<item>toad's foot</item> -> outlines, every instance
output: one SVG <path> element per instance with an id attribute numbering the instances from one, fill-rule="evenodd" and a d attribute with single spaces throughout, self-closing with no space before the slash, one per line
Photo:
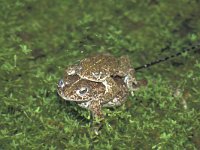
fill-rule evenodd
<path id="1" fill-rule="evenodd" d="M 81 68 L 82 70 L 81 66 L 77 65 L 73 65 L 69 67 L 65 70 L 65 73 L 68 75 L 74 75 L 80 72 Z"/>
<path id="2" fill-rule="evenodd" d="M 131 95 L 134 96 L 134 91 L 138 90 L 141 86 L 147 86 L 148 82 L 146 79 L 140 79 L 142 80 L 137 80 L 137 84 L 132 84 L 132 88 L 135 89 L 131 91 Z"/>

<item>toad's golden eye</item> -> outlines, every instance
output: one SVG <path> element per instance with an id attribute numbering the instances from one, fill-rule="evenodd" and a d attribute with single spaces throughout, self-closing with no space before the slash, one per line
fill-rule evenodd
<path id="1" fill-rule="evenodd" d="M 76 91 L 76 92 L 79 96 L 83 96 L 89 91 L 88 87 L 81 87 L 81 88 Z"/>

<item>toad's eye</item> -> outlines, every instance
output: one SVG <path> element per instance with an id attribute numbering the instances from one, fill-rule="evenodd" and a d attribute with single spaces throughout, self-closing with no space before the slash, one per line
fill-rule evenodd
<path id="1" fill-rule="evenodd" d="M 65 85 L 63 79 L 61 79 L 60 81 L 59 79 L 58 86 L 58 87 L 63 88 Z"/>
<path id="2" fill-rule="evenodd" d="M 80 96 L 83 96 L 90 90 L 86 87 L 82 87 L 75 92 Z"/>

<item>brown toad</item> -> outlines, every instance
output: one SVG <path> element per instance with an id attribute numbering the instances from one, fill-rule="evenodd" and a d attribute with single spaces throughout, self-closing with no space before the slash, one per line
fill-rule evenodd
<path id="1" fill-rule="evenodd" d="M 112 97 L 107 97 L 106 93 L 106 89 L 103 83 L 99 82 L 96 82 L 80 78 L 78 75 L 68 75 L 59 81 L 57 88 L 58 94 L 64 99 L 68 101 L 72 101 L 77 102 L 80 107 L 88 109 L 92 112 L 93 117 L 102 118 L 103 118 L 103 115 L 101 109 L 103 107 L 111 107 L 118 106 L 122 105 L 125 101 L 128 95 L 128 89 L 122 79 L 122 78 L 118 77 L 114 77 L 113 80 L 118 88 L 121 89 Z"/>
<path id="2" fill-rule="evenodd" d="M 117 58 L 111 55 L 107 54 L 96 54 L 98 55 L 91 56 L 80 61 L 79 64 L 73 65 L 67 68 L 66 71 L 66 75 L 77 75 L 81 78 L 79 79 L 84 79 L 88 81 L 101 82 L 106 87 L 105 90 L 105 96 L 107 100 L 109 96 L 110 97 L 114 97 L 120 90 L 120 88 L 118 84 L 114 81 L 113 77 L 119 76 L 125 83 L 129 90 L 133 91 L 136 90 L 137 82 L 134 76 L 134 68 L 131 67 L 130 59 L 126 56 L 122 56 L 119 58 Z"/>

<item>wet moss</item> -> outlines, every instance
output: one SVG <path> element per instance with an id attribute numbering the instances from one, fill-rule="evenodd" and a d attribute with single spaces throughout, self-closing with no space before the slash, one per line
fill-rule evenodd
<path id="1" fill-rule="evenodd" d="M 188 53 L 180 57 L 147 69 L 142 70 L 136 73 L 137 78 L 148 78 L 148 86 L 136 92 L 134 97 L 130 96 L 125 105 L 114 109 L 103 109 L 106 116 L 105 124 L 100 135 L 92 142 L 89 116 L 89 112 L 71 103 L 61 101 L 56 92 L 57 81 L 61 78 L 65 67 L 91 54 L 99 52 L 108 52 L 116 56 L 129 55 L 134 68 L 160 57 L 177 52 L 191 44 L 197 42 L 200 33 L 199 22 L 200 6 L 198 1 L 181 0 L 175 1 L 168 0 L 164 1 L 150 0 L 141 1 L 137 0 L 131 1 L 74 1 L 70 0 L 66 1 L 28 0 L 12 2 L 8 0 L 1 3 L 0 16 L 1 20 L 0 27 L 0 69 L 0 100 L 0 149 L 126 149 L 200 149 L 200 126 L 200 96 L 199 92 L 200 78 L 199 50 L 195 53 Z"/>

